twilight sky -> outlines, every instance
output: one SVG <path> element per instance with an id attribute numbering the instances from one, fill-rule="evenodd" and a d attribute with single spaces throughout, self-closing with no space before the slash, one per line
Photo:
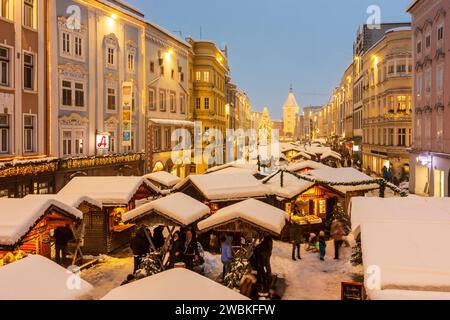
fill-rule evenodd
<path id="1" fill-rule="evenodd" d="M 229 48 L 229 60 L 233 81 L 241 87 L 250 97 L 254 110 L 262 110 L 263 106 L 268 106 L 273 119 L 282 118 L 281 109 L 291 84 L 301 107 L 309 105 L 321 105 L 327 101 L 333 87 L 338 85 L 343 72 L 352 59 L 352 46 L 357 29 L 362 24 L 366 22 L 369 16 L 366 12 L 369 5 L 378 5 L 381 9 L 381 22 L 401 22 L 410 21 L 410 16 L 405 12 L 410 0 L 263 0 L 128 0 L 129 3 L 144 11 L 148 19 L 177 34 L 181 31 L 183 38 L 190 36 L 198 40 L 201 27 L 203 39 L 213 40 L 222 48 L 226 43 Z"/>

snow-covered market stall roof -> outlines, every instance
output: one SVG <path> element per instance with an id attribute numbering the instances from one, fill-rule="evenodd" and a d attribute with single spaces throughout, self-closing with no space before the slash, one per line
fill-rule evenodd
<path id="1" fill-rule="evenodd" d="M 306 159 L 311 160 L 314 155 L 310 154 L 305 151 L 300 151 L 300 152 L 293 156 L 292 159 L 293 160 L 301 159 L 302 158 Z"/>
<path id="2" fill-rule="evenodd" d="M 448 252 L 448 246 L 450 242 L 450 198 L 431 198 L 410 196 L 401 198 L 375 198 L 357 197 L 352 199 L 351 206 L 352 227 L 355 235 L 361 234 L 361 245 L 364 268 L 368 275 L 377 272 L 381 278 L 378 286 L 366 289 L 371 299 L 450 299 L 450 256 Z"/>
<path id="3" fill-rule="evenodd" d="M 125 223 L 135 223 L 139 222 L 143 223 L 147 222 L 156 223 L 160 223 L 168 225 L 187 226 L 201 219 L 210 213 L 209 207 L 193 198 L 182 193 L 175 193 L 142 205 L 124 214 L 122 218 Z"/>
<path id="4" fill-rule="evenodd" d="M 266 197 L 269 191 L 264 185 L 251 174 L 247 173 L 218 174 L 198 175 L 190 175 L 174 187 L 175 190 L 191 195 L 190 187 L 193 187 L 197 191 L 208 201 L 228 201 L 252 198 L 261 198 Z"/>
<path id="5" fill-rule="evenodd" d="M 175 268 L 116 288 L 109 292 L 102 300 L 187 300 L 191 301 L 196 300 L 249 300 L 248 298 L 233 290 L 226 287 L 195 272 L 182 268 Z"/>
<path id="6" fill-rule="evenodd" d="M 259 173 L 257 165 L 253 164 L 232 162 L 230 163 L 229 163 L 213 167 L 209 169 L 204 173 L 207 174 L 220 174 L 225 173 L 229 174 L 236 173 L 248 173 L 254 175 L 258 174 Z"/>
<path id="7" fill-rule="evenodd" d="M 62 202 L 44 197 L 40 198 L 8 198 L 0 199 L 0 247 L 13 247 L 22 241 L 36 224 L 50 212 L 54 211 L 67 217 L 75 221 L 83 219 L 83 213 L 79 210 Z"/>
<path id="8" fill-rule="evenodd" d="M 127 205 L 142 186 L 144 186 L 150 190 L 155 195 L 160 193 L 159 189 L 146 179 L 142 177 L 128 176 L 100 176 L 96 177 L 75 177 L 57 194 L 62 195 L 86 195 L 98 201 L 101 201 L 105 205 Z"/>
<path id="9" fill-rule="evenodd" d="M 153 172 L 143 176 L 147 179 L 149 180 L 153 183 L 156 183 L 168 188 L 172 188 L 182 180 L 178 177 L 168 172 L 164 171 L 160 171 L 156 172 Z"/>
<path id="10" fill-rule="evenodd" d="M 328 158 L 333 158 L 341 161 L 342 157 L 339 153 L 329 150 L 331 151 L 326 151 L 323 153 L 322 153 L 320 158 L 321 160 L 322 161 Z"/>
<path id="11" fill-rule="evenodd" d="M 319 162 L 313 161 L 307 160 L 309 161 L 305 161 L 293 163 L 286 167 L 286 170 L 293 172 L 296 172 L 305 170 L 310 169 L 310 170 L 325 169 L 330 168 L 330 167 L 326 165 Z"/>
<path id="12" fill-rule="evenodd" d="M 0 268 L 0 282 L 1 286 L 0 295 L 0 300 L 76 300 L 86 298 L 93 289 L 92 285 L 71 272 L 50 260 L 42 256 L 36 255 L 29 256 Z M 74 281 L 70 281 L 70 277 L 74 277 Z"/>
<path id="13" fill-rule="evenodd" d="M 269 189 L 271 193 L 279 197 L 287 199 L 291 199 L 297 196 L 306 191 L 315 185 L 315 182 L 308 181 L 297 177 L 293 175 L 288 172 L 283 171 L 279 171 L 266 178 L 262 181 Z"/>
<path id="14" fill-rule="evenodd" d="M 28 195 L 23 198 L 28 199 L 37 199 L 35 200 L 44 199 L 57 200 L 67 205 L 72 207 L 77 208 L 83 203 L 87 203 L 98 208 L 102 208 L 102 202 L 98 200 L 92 198 L 88 196 L 72 194 L 47 194 L 37 195 L 31 194 L 33 195 Z"/>
<path id="15" fill-rule="evenodd" d="M 199 222 L 198 226 L 199 232 L 205 232 L 210 230 L 219 228 L 230 232 L 234 231 L 236 232 L 245 230 L 256 231 L 264 231 L 276 235 L 280 235 L 289 217 L 286 212 L 275 207 L 255 199 L 249 199 L 244 201 L 228 206 L 219 210 L 214 214 L 208 218 Z"/>

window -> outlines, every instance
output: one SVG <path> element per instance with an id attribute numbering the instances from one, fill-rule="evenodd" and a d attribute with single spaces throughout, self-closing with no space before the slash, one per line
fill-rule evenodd
<path id="1" fill-rule="evenodd" d="M 398 64 L 397 67 L 397 73 L 406 73 L 407 69 L 407 67 L 405 63 L 401 63 L 403 64 Z"/>
<path id="2" fill-rule="evenodd" d="M 383 138 L 382 145 L 386 145 L 387 143 L 387 130 L 385 127 L 383 130 Z"/>
<path id="3" fill-rule="evenodd" d="M 201 72 L 199 71 L 196 72 L 196 76 L 195 80 L 197 81 L 201 81 Z"/>
<path id="4" fill-rule="evenodd" d="M 75 106 L 78 107 L 84 107 L 84 85 L 81 83 L 75 83 Z"/>
<path id="5" fill-rule="evenodd" d="M 116 89 L 114 88 L 108 88 L 107 91 L 107 110 L 110 111 L 116 111 Z"/>
<path id="6" fill-rule="evenodd" d="M 66 32 L 63 32 L 62 35 L 62 47 L 63 53 L 68 54 L 72 53 L 71 52 L 70 38 L 70 34 Z"/>
<path id="7" fill-rule="evenodd" d="M 176 95 L 173 93 L 171 93 L 170 96 L 170 111 L 174 113 L 176 113 Z"/>
<path id="8" fill-rule="evenodd" d="M 412 142 L 412 129 L 408 129 L 408 146 L 411 146 Z"/>
<path id="9" fill-rule="evenodd" d="M 174 80 L 175 76 L 175 72 L 173 68 L 171 71 L 171 79 Z"/>
<path id="10" fill-rule="evenodd" d="M 9 53 L 9 49 L 4 47 L 0 47 L 0 85 L 3 86 L 9 86 L 9 74 L 10 66 Z"/>
<path id="11" fill-rule="evenodd" d="M 84 130 L 77 129 L 79 130 L 62 130 L 62 154 L 64 157 L 71 156 L 79 156 L 84 154 L 84 146 L 85 134 Z"/>
<path id="12" fill-rule="evenodd" d="M 406 112 L 407 110 L 407 97 L 405 96 L 397 96 L 397 112 Z"/>
<path id="13" fill-rule="evenodd" d="M 197 110 L 200 110 L 201 108 L 201 98 L 196 98 L 195 101 L 195 106 Z"/>
<path id="14" fill-rule="evenodd" d="M 9 0 L 0 0 L 0 17 L 7 19 L 9 19 Z"/>
<path id="15" fill-rule="evenodd" d="M 430 69 L 425 72 L 425 92 L 428 97 L 431 93 L 431 86 L 432 74 L 431 69 Z"/>
<path id="16" fill-rule="evenodd" d="M 205 82 L 209 82 L 210 79 L 209 76 L 210 75 L 208 71 L 205 71 L 204 74 L 204 80 Z"/>
<path id="17" fill-rule="evenodd" d="M 209 101 L 210 103 L 209 98 L 204 98 L 204 108 L 205 110 L 209 110 Z"/>
<path id="18" fill-rule="evenodd" d="M 160 150 L 161 148 L 161 128 L 155 128 L 154 131 L 153 148 L 155 150 Z"/>
<path id="19" fill-rule="evenodd" d="M 72 106 L 72 83 L 69 81 L 64 81 L 63 79 L 62 84 L 62 105 L 65 106 Z"/>
<path id="20" fill-rule="evenodd" d="M 148 95 L 149 103 L 149 110 L 153 111 L 156 110 L 156 103 L 155 98 L 156 100 L 155 93 L 155 89 L 151 89 L 153 88 L 149 89 L 149 97 Z"/>
<path id="21" fill-rule="evenodd" d="M 72 132 L 70 131 L 63 131 L 63 143 L 62 141 L 63 147 L 63 156 L 67 156 L 72 154 Z"/>
<path id="22" fill-rule="evenodd" d="M 129 73 L 130 72 L 134 72 L 135 70 L 135 55 L 132 53 L 128 53 L 127 65 Z"/>
<path id="23" fill-rule="evenodd" d="M 29 115 L 24 115 L 24 152 L 34 152 L 34 120 L 35 116 Z"/>
<path id="24" fill-rule="evenodd" d="M 406 130 L 405 128 L 402 128 L 398 129 L 398 146 L 402 146 L 402 147 L 406 146 Z"/>
<path id="25" fill-rule="evenodd" d="M 394 144 L 394 130 L 393 128 L 389 128 L 388 131 L 388 144 L 389 146 L 393 146 Z"/>
<path id="26" fill-rule="evenodd" d="M 394 96 L 390 96 L 388 97 L 389 105 L 389 112 L 391 112 L 391 113 L 395 111 L 394 106 L 395 97 Z"/>
<path id="27" fill-rule="evenodd" d="M 164 66 L 161 66 L 160 69 L 160 76 L 163 77 L 164 77 L 165 71 Z"/>
<path id="28" fill-rule="evenodd" d="M 420 99 L 422 95 L 423 89 L 423 75 L 420 73 L 421 74 L 417 74 L 416 83 L 416 93 L 418 98 Z"/>
<path id="29" fill-rule="evenodd" d="M 426 37 L 426 47 L 428 50 L 431 46 L 431 36 L 429 33 Z"/>
<path id="30" fill-rule="evenodd" d="M 395 73 L 395 66 L 392 64 L 391 63 L 388 67 L 388 74 L 390 75 Z"/>
<path id="31" fill-rule="evenodd" d="M 83 44 L 82 46 L 83 39 L 80 37 L 75 35 L 74 40 L 75 38 L 74 43 L 75 48 L 74 53 L 75 51 L 75 56 L 80 57 L 84 56 L 83 55 Z"/>
<path id="32" fill-rule="evenodd" d="M 10 133 L 9 122 L 9 115 L 5 114 L 1 114 L 0 117 L 0 153 L 3 154 L 9 153 L 9 137 Z"/>
<path id="33" fill-rule="evenodd" d="M 116 135 L 115 131 L 109 131 L 109 149 L 108 151 L 113 154 L 116 152 Z"/>
<path id="34" fill-rule="evenodd" d="M 184 74 L 182 71 L 180 74 L 180 82 L 184 82 Z"/>
<path id="35" fill-rule="evenodd" d="M 150 64 L 150 72 L 153 73 L 155 72 L 155 65 L 153 61 L 151 61 Z"/>
<path id="36" fill-rule="evenodd" d="M 442 152 L 443 150 L 443 140 L 444 142 L 443 136 L 444 122 L 443 111 L 439 111 L 436 116 L 436 134 L 437 140 L 436 138 L 437 148 L 439 152 Z"/>
<path id="37" fill-rule="evenodd" d="M 23 22 L 24 26 L 31 28 L 34 28 L 34 0 L 24 0 L 23 5 L 24 3 L 23 16 Z"/>
<path id="38" fill-rule="evenodd" d="M 171 129 L 169 128 L 170 129 L 165 129 L 165 146 L 166 150 L 170 150 L 171 148 Z"/>
<path id="39" fill-rule="evenodd" d="M 24 89 L 29 90 L 34 90 L 34 56 L 31 54 L 26 54 L 25 52 L 24 57 Z"/>
<path id="40" fill-rule="evenodd" d="M 416 147 L 420 147 L 421 145 L 422 129 L 422 125 L 420 115 L 418 115 L 416 121 L 415 126 L 415 131 Z"/>
<path id="41" fill-rule="evenodd" d="M 185 99 L 184 95 L 180 95 L 179 104 L 180 102 L 180 112 L 181 114 L 185 114 L 186 113 L 185 106 Z"/>
<path id="42" fill-rule="evenodd" d="M 438 37 L 438 41 L 439 41 L 443 40 L 444 36 L 444 25 L 443 27 L 442 25 L 438 27 L 438 33 L 437 31 Z"/>
<path id="43" fill-rule="evenodd" d="M 161 90 L 160 89 L 159 98 L 160 111 L 166 111 L 166 95 L 165 91 Z"/>
<path id="44" fill-rule="evenodd" d="M 418 54 L 421 54 L 422 50 L 422 42 L 420 41 L 418 41 L 416 46 L 416 50 Z"/>
<path id="45" fill-rule="evenodd" d="M 107 48 L 107 62 L 108 66 L 112 67 L 115 66 L 115 48 L 114 48 L 110 46 L 110 47 Z"/>
<path id="46" fill-rule="evenodd" d="M 438 93 L 442 93 L 444 88 L 444 68 L 442 64 L 440 65 L 438 65 L 436 71 L 436 85 L 437 91 Z"/>

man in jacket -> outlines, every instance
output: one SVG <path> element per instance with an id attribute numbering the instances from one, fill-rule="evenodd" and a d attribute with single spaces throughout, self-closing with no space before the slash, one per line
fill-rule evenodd
<path id="1" fill-rule="evenodd" d="M 230 240 L 228 237 L 222 236 L 221 241 L 221 260 L 223 264 L 223 268 L 222 281 L 224 282 L 226 275 L 229 273 L 231 264 L 233 258 L 233 254 L 230 242 Z"/>
<path id="2" fill-rule="evenodd" d="M 344 241 L 345 233 L 344 228 L 342 222 L 336 219 L 332 222 L 331 227 L 331 237 L 333 238 L 334 242 L 335 255 L 334 259 L 337 260 L 339 259 L 339 250 L 342 245 Z"/>
<path id="3" fill-rule="evenodd" d="M 297 257 L 300 261 L 301 260 L 300 249 L 300 247 L 303 237 L 301 226 L 295 223 L 291 223 L 290 228 L 290 238 L 292 245 L 292 260 L 296 261 L 295 253 L 297 250 Z"/>
<path id="4" fill-rule="evenodd" d="M 186 239 L 184 245 L 184 255 L 186 266 L 188 269 L 192 270 L 194 265 L 194 260 L 198 258 L 199 257 L 199 253 L 196 238 L 193 233 L 189 228 L 186 232 Z"/>
<path id="5" fill-rule="evenodd" d="M 134 257 L 134 269 L 133 273 L 140 269 L 141 259 L 150 252 L 150 243 L 145 232 L 143 228 L 142 228 L 137 231 L 137 232 L 134 238 L 131 239 L 130 244 Z"/>
<path id="6" fill-rule="evenodd" d="M 270 261 L 272 253 L 273 245 L 273 240 L 271 236 L 267 235 L 260 244 L 256 247 L 254 252 L 256 260 L 257 268 L 257 273 L 258 283 L 262 285 L 264 292 L 268 292 L 272 278 L 271 267 Z"/>
<path id="7" fill-rule="evenodd" d="M 74 238 L 74 237 L 69 224 L 66 224 L 64 227 L 62 226 L 56 228 L 54 232 L 55 246 L 56 253 L 55 260 L 56 263 L 61 264 L 65 263 L 65 258 L 66 260 L 68 242 Z"/>

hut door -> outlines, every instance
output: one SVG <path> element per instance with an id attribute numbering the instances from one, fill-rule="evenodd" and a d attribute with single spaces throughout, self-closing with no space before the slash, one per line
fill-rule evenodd
<path id="1" fill-rule="evenodd" d="M 39 254 L 48 258 L 51 259 L 51 238 L 49 233 L 48 231 L 40 235 L 38 240 L 39 242 Z"/>

